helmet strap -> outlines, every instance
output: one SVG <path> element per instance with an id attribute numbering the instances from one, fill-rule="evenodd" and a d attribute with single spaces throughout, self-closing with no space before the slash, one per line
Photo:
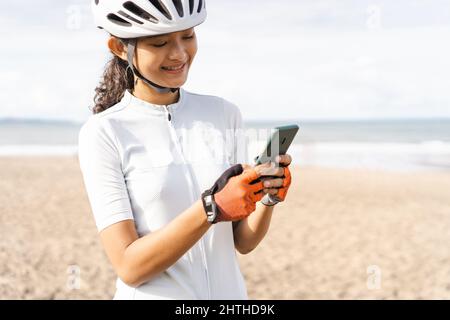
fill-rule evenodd
<path id="1" fill-rule="evenodd" d="M 136 48 L 137 39 L 133 38 L 135 39 L 129 39 L 127 46 L 127 55 L 128 67 L 130 67 L 132 71 L 136 76 L 137 78 L 135 84 L 137 84 L 138 79 L 142 80 L 143 82 L 154 89 L 158 92 L 161 93 L 175 92 L 180 89 L 178 88 L 170 88 L 161 86 L 147 79 L 143 76 L 140 73 L 135 67 L 133 63 L 133 59 L 135 54 Z"/>

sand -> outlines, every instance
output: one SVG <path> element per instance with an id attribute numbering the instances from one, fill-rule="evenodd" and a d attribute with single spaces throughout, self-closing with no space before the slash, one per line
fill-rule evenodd
<path id="1" fill-rule="evenodd" d="M 247 255 L 238 255 L 251 299 L 450 299 L 450 172 L 393 173 L 378 171 L 297 167 L 292 169 L 293 183 L 286 201 L 276 207 L 270 229 L 266 237 L 256 249 Z M 115 275 L 101 246 L 90 210 L 76 157 L 0 157 L 0 299 L 111 299 L 114 293 Z"/>

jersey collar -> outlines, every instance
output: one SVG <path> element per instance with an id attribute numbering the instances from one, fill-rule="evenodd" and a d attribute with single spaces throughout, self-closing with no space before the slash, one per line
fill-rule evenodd
<path id="1" fill-rule="evenodd" d="M 164 115 L 168 111 L 172 113 L 179 109 L 183 105 L 185 101 L 185 93 L 184 89 L 180 88 L 180 95 L 178 101 L 172 104 L 166 105 L 153 104 L 146 101 L 138 98 L 133 95 L 126 89 L 122 99 L 127 105 L 127 107 L 138 111 L 154 115 Z"/>

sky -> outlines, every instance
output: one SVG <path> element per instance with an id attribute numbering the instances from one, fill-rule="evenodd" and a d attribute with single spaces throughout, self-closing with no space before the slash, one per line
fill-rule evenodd
<path id="1" fill-rule="evenodd" d="M 245 120 L 271 120 L 304 119 L 310 120 L 450 117 L 450 4 L 449 0 L 351 0 L 245 0 L 207 0 L 207 21 L 196 28 L 199 49 L 184 89 L 197 93 L 220 96 L 238 105 Z M 64 119 L 83 123 L 91 114 L 92 98 L 105 64 L 111 55 L 106 47 L 107 33 L 94 27 L 89 1 L 83 0 L 16 0 L 12 3 L 0 2 L 0 19 L 2 42 L 0 73 L 0 117 Z"/>

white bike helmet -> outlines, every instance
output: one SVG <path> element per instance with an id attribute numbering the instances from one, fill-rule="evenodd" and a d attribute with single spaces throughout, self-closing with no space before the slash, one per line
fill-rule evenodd
<path id="1" fill-rule="evenodd" d="M 200 24 L 206 20 L 206 7 L 205 0 L 134 0 L 130 1 L 118 0 L 92 0 L 92 8 L 95 22 L 98 28 L 106 30 L 110 34 L 119 38 L 128 39 L 127 43 L 128 49 L 128 62 L 129 66 L 135 75 L 149 85 L 161 92 L 177 91 L 180 88 L 166 88 L 158 85 L 150 81 L 142 76 L 132 63 L 135 51 L 136 43 L 136 38 L 149 36 L 160 35 L 179 31 L 191 28 Z"/>

